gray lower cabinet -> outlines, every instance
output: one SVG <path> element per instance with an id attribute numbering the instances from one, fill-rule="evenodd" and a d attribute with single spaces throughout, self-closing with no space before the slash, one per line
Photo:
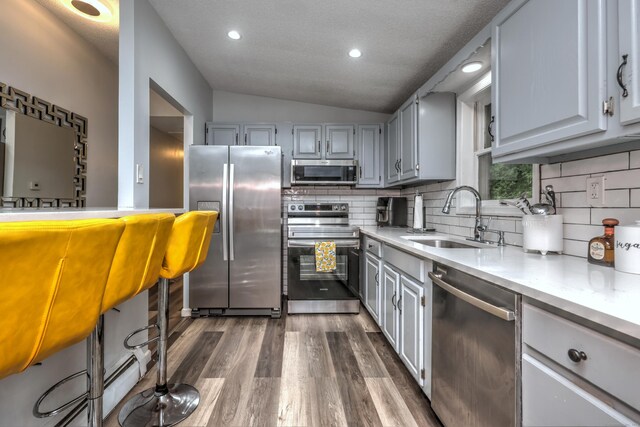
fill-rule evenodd
<path id="1" fill-rule="evenodd" d="M 205 140 L 207 145 L 223 145 L 230 146 L 238 144 L 241 125 L 235 124 L 224 124 L 208 123 L 206 129 L 206 136 Z"/>
<path id="2" fill-rule="evenodd" d="M 567 426 L 588 425 L 603 426 L 640 424 L 640 395 L 637 390 L 640 379 L 640 349 L 619 341 L 566 318 L 525 302 L 523 306 L 522 329 L 523 350 L 522 365 L 522 410 L 524 426 Z"/>
<path id="3" fill-rule="evenodd" d="M 400 333 L 399 344 L 399 353 L 400 357 L 412 375 L 421 386 L 423 386 L 425 374 L 423 364 L 424 360 L 423 353 L 424 347 L 423 343 L 424 331 L 423 333 L 425 297 L 423 286 L 409 278 L 401 274 L 400 283 L 400 296 L 397 303 L 399 315 L 399 329 Z"/>
<path id="4" fill-rule="evenodd" d="M 626 426 L 635 425 L 632 421 L 546 365 L 525 353 L 522 360 L 523 414 L 523 427 L 562 426 L 570 427 L 579 426 Z"/>
<path id="5" fill-rule="evenodd" d="M 400 283 L 400 274 L 387 265 L 383 264 L 382 281 L 381 308 L 381 328 L 383 333 L 386 337 L 393 348 L 398 352 L 398 345 L 399 337 L 398 328 L 399 330 L 398 312 L 396 302 L 398 298 Z"/>
<path id="6" fill-rule="evenodd" d="M 380 290 L 381 270 L 381 260 L 370 253 L 365 251 L 365 263 L 364 272 L 365 276 L 364 283 L 364 287 L 365 291 L 364 296 L 364 302 L 366 307 L 374 320 L 380 325 L 380 298 L 381 294 Z"/>
<path id="7" fill-rule="evenodd" d="M 358 187 L 379 187 L 383 185 L 381 167 L 381 134 L 382 126 L 378 124 L 372 125 L 358 125 L 356 134 L 357 140 L 357 158 L 359 167 L 358 182 Z"/>
<path id="8" fill-rule="evenodd" d="M 579 136 L 607 130 L 607 119 L 602 110 L 606 95 L 606 16 L 604 0 L 519 0 L 513 2 L 494 20 L 492 40 L 493 59 L 492 66 L 492 100 L 495 117 L 495 138 L 492 154 L 497 161 L 503 156 L 512 155 L 511 160 L 519 157 L 513 153 L 524 152 L 521 157 L 528 157 L 525 151 L 546 145 L 544 152 L 551 152 L 555 149 L 550 144 Z"/>
<path id="9" fill-rule="evenodd" d="M 640 6 L 640 0 L 619 0 L 618 5 L 618 39 L 619 47 L 618 52 L 619 70 L 620 112 L 620 120 L 622 124 L 628 124 L 640 121 Z"/>

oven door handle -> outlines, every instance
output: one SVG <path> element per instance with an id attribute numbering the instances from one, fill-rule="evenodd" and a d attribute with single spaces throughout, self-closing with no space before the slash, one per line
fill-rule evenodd
<path id="1" fill-rule="evenodd" d="M 515 314 L 513 311 L 500 307 L 498 307 L 460 290 L 442 280 L 442 275 L 437 273 L 429 272 L 428 275 L 433 282 L 447 292 L 472 305 L 494 316 L 506 321 L 511 321 L 515 320 Z"/>
<path id="2" fill-rule="evenodd" d="M 315 247 L 315 243 L 318 242 L 325 241 L 320 239 L 312 240 L 294 240 L 288 240 L 288 248 L 299 247 Z M 343 247 L 350 248 L 359 248 L 359 240 L 335 240 L 336 247 L 345 248 Z M 328 241 L 333 241 L 329 239 Z"/>

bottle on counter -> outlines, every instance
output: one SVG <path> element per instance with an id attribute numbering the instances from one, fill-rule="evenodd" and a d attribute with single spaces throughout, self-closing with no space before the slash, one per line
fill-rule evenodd
<path id="1" fill-rule="evenodd" d="M 614 267 L 615 261 L 615 254 L 614 227 L 619 224 L 619 220 L 612 218 L 606 218 L 601 221 L 605 228 L 605 232 L 604 235 L 592 238 L 589 242 L 588 249 L 588 262 L 595 264 Z"/>

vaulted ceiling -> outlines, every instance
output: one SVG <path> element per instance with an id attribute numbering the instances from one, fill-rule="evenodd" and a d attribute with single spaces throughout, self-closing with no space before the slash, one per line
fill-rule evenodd
<path id="1" fill-rule="evenodd" d="M 158 13 L 213 89 L 349 108 L 390 113 L 445 63 L 490 20 L 509 0 L 224 0 L 149 0 Z M 60 0 L 36 0 L 50 9 L 112 59 L 117 62 L 117 40 L 112 30 L 96 28 L 94 22 L 81 20 L 59 7 Z M 355 46 L 364 53 L 359 59 L 350 58 L 346 53 Z M 243 35 L 239 41 L 228 39 L 227 31 L 236 29 Z M 108 0 L 117 11 L 119 0 Z"/>

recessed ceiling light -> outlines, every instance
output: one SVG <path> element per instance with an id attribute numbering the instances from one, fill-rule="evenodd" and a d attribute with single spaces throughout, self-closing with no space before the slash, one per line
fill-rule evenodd
<path id="1" fill-rule="evenodd" d="M 482 64 L 483 63 L 475 61 L 477 62 L 471 62 L 466 64 L 462 67 L 462 71 L 465 73 L 472 73 L 477 71 L 481 69 L 482 68 Z"/>
<path id="2" fill-rule="evenodd" d="M 75 13 L 87 19 L 99 22 L 107 22 L 112 20 L 113 14 L 109 6 L 105 0 L 62 0 L 66 7 Z"/>
<path id="3" fill-rule="evenodd" d="M 362 56 L 362 52 L 358 49 L 355 48 L 349 51 L 349 56 L 353 58 L 358 58 Z"/>
<path id="4" fill-rule="evenodd" d="M 241 34 L 237 31 L 235 30 L 231 30 L 233 31 L 229 31 L 227 35 L 228 35 L 228 37 L 234 40 L 238 40 L 241 38 Z"/>

